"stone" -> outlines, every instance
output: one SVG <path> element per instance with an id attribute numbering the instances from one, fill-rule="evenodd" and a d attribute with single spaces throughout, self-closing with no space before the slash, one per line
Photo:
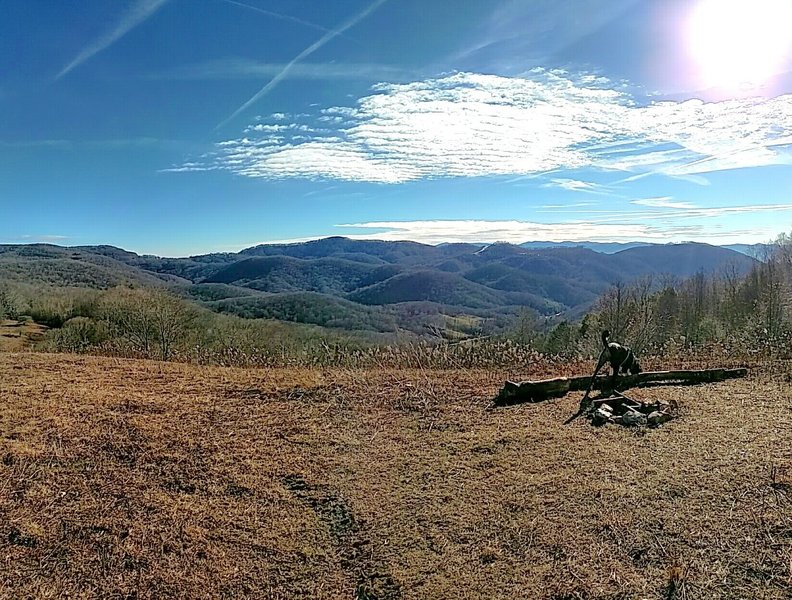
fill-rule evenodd
<path id="1" fill-rule="evenodd" d="M 629 410 L 622 415 L 622 424 L 627 426 L 640 425 L 645 425 L 647 422 L 647 416 L 640 413 L 634 410 Z"/>
<path id="2" fill-rule="evenodd" d="M 671 414 L 664 411 L 654 411 L 648 415 L 647 420 L 648 425 L 653 426 L 657 426 L 666 422 L 670 421 L 673 417 Z"/>
<path id="3" fill-rule="evenodd" d="M 612 411 L 607 410 L 603 407 L 600 407 L 592 413 L 592 425 L 600 425 L 604 424 L 610 420 L 613 415 Z"/>

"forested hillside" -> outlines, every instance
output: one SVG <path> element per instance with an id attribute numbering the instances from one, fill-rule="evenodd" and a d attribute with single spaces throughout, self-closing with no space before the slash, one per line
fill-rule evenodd
<path id="1" fill-rule="evenodd" d="M 525 311 L 544 322 L 543 329 L 550 329 L 562 321 L 579 319 L 612 287 L 648 281 L 651 294 L 692 277 L 745 276 L 760 264 L 756 259 L 726 248 L 703 244 L 639 245 L 608 254 L 580 246 L 524 247 L 502 243 L 488 245 L 462 244 L 426 245 L 413 242 L 365 241 L 336 237 L 295 244 L 261 245 L 235 253 L 210 254 L 183 258 L 166 258 L 143 255 L 110 246 L 61 247 L 41 244 L 0 246 L 0 278 L 7 283 L 28 288 L 23 295 L 36 296 L 29 286 L 104 290 L 119 286 L 165 289 L 205 309 L 248 319 L 266 319 L 314 325 L 345 331 L 416 335 L 453 340 L 471 336 L 506 334 Z M 52 323 L 65 319 L 47 317 Z"/>

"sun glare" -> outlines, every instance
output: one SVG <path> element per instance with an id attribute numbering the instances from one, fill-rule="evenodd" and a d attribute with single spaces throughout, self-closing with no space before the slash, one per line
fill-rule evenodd
<path id="1" fill-rule="evenodd" d="M 736 88 L 761 84 L 783 69 L 792 45 L 792 0 L 701 0 L 692 13 L 688 25 L 689 47 L 700 78 L 705 86 Z"/>

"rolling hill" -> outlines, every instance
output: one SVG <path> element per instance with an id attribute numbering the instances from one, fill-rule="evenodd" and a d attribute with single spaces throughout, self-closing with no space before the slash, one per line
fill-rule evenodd
<path id="1" fill-rule="evenodd" d="M 432 307 L 431 311 L 419 311 L 416 320 L 468 314 L 483 318 L 513 314 L 525 305 L 544 315 L 580 314 L 611 286 L 647 276 L 685 278 L 700 272 L 714 273 L 728 269 L 744 275 L 757 261 L 735 250 L 704 244 L 637 245 L 611 253 L 599 252 L 583 246 L 563 244 L 541 248 L 499 243 L 484 246 L 475 244 L 446 244 L 434 246 L 411 242 L 387 242 L 334 237 L 304 243 L 261 245 L 233 253 L 208 254 L 184 258 L 164 258 L 138 254 L 110 246 L 86 246 L 70 248 L 47 245 L 0 246 L 0 278 L 18 281 L 104 288 L 121 284 L 170 286 L 186 297 L 212 309 L 246 316 L 272 318 L 352 329 L 360 328 L 387 332 L 402 328 L 416 303 Z M 420 322 L 406 328 L 421 330 Z"/>
<path id="2" fill-rule="evenodd" d="M 635 247 L 615 253 L 614 257 L 620 259 L 627 269 L 636 274 L 666 274 L 678 277 L 690 277 L 701 271 L 711 273 L 734 266 L 739 273 L 744 273 L 755 261 L 747 256 L 725 248 L 698 243 L 686 243 L 661 246 L 653 246 Z"/>
<path id="3" fill-rule="evenodd" d="M 169 273 L 143 270 L 126 262 L 137 256 L 132 253 L 110 255 L 102 251 L 95 251 L 84 248 L 70 248 L 44 244 L 32 244 L 30 245 L 0 245 L 0 281 L 7 281 L 64 286 L 87 287 L 103 289 L 123 284 L 152 285 L 174 284 L 187 281 L 182 278 Z"/>
<path id="4" fill-rule="evenodd" d="M 340 298 L 312 292 L 298 292 L 239 297 L 220 300 L 207 303 L 208 307 L 216 311 L 248 318 L 262 318 L 304 323 L 350 330 L 364 330 L 380 332 L 394 332 L 399 329 L 395 317 L 388 312 L 377 307 L 371 307 Z"/>
<path id="5" fill-rule="evenodd" d="M 277 255 L 247 258 L 222 268 L 202 281 L 209 283 L 222 283 L 233 284 L 269 292 L 285 292 L 308 291 L 332 294 L 341 294 L 357 288 L 356 282 L 379 266 L 331 257 L 311 259 L 303 259 Z"/>

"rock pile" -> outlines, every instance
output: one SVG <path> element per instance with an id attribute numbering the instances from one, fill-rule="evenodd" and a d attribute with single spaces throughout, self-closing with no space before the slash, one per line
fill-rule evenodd
<path id="1" fill-rule="evenodd" d="M 612 396 L 593 400 L 588 416 L 594 426 L 600 426 L 610 423 L 626 426 L 643 426 L 656 427 L 674 418 L 669 406 L 660 402 L 647 403 L 634 400 L 618 392 L 613 392 Z"/>

